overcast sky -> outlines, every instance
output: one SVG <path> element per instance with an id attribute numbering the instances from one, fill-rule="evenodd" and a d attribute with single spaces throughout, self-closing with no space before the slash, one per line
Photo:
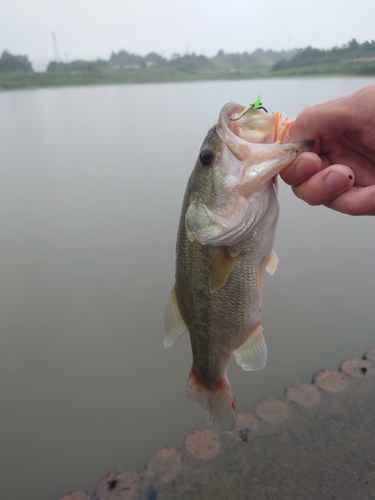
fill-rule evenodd
<path id="1" fill-rule="evenodd" d="M 174 52 L 183 54 L 192 52 L 212 56 L 221 49 L 225 52 L 251 52 L 257 48 L 281 50 L 291 48 L 302 48 L 309 45 L 320 48 L 338 47 L 354 38 L 359 42 L 375 39 L 375 0 L 167 0 L 0 0 L 0 52 L 5 49 L 14 54 L 26 54 L 37 69 L 54 58 L 52 31 L 56 34 L 58 50 L 62 60 L 109 58 L 111 52 L 123 50 L 142 55 L 153 51 L 168 57 Z"/>

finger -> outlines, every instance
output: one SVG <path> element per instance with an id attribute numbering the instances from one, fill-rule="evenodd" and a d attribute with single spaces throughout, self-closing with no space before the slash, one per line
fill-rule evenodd
<path id="1" fill-rule="evenodd" d="M 311 205 L 326 205 L 332 202 L 337 197 L 353 187 L 354 183 L 354 174 L 352 170 L 346 166 L 342 165 L 332 165 L 319 172 L 303 183 L 298 186 L 294 186 L 293 190 L 297 196 Z"/>
<path id="2" fill-rule="evenodd" d="M 289 132 L 290 142 L 296 142 L 302 140 L 312 140 L 339 132 L 348 127 L 348 117 L 346 116 L 348 112 L 341 102 L 344 98 L 340 98 L 335 100 L 317 104 L 306 107 L 301 112 L 296 118 Z"/>
<path id="3" fill-rule="evenodd" d="M 280 173 L 281 178 L 289 185 L 299 185 L 306 181 L 312 176 L 321 170 L 322 165 L 322 161 L 320 157 L 314 153 L 306 152 L 307 153 L 302 153 L 287 167 Z"/>
<path id="4" fill-rule="evenodd" d="M 361 130 L 368 121 L 374 114 L 372 109 L 375 92 L 375 85 L 372 85 L 340 98 L 306 107 L 301 112 L 297 117 L 289 132 L 291 141 L 308 140 L 313 140 L 319 137 L 330 135 L 345 130 Z"/>
<path id="5" fill-rule="evenodd" d="M 363 215 L 375 215 L 375 186 L 367 186 L 369 187 L 353 188 L 338 196 L 331 202 L 325 205 L 328 207 L 339 212 L 354 216 Z"/>
<path id="6" fill-rule="evenodd" d="M 338 138 L 334 135 L 327 137 L 324 141 L 323 146 L 327 159 L 329 159 L 329 164 L 344 164 L 353 170 L 356 175 L 356 185 L 365 186 L 375 184 L 375 151 L 374 146 L 368 147 L 364 146 L 360 141 L 356 143 L 343 137 Z M 323 169 L 324 167 L 324 160 L 323 158 Z"/>

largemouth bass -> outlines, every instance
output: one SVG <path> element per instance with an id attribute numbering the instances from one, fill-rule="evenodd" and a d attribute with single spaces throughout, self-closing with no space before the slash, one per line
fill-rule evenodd
<path id="1" fill-rule="evenodd" d="M 246 108 L 236 103 L 228 103 L 221 109 L 219 120 L 208 132 L 202 144 L 196 164 L 189 180 L 184 198 L 178 231 L 176 253 L 176 282 L 169 297 L 164 316 L 165 335 L 164 344 L 168 348 L 187 330 L 190 334 L 193 363 L 187 386 L 187 396 L 206 410 L 209 423 L 216 431 L 231 431 L 236 425 L 236 405 L 226 373 L 227 363 L 233 352 L 238 364 L 245 370 L 257 370 L 265 367 L 267 351 L 260 321 L 264 270 L 274 274 L 278 260 L 273 248 L 274 236 L 278 215 L 276 175 L 296 158 L 299 153 L 310 149 L 311 143 L 282 144 L 283 136 L 292 123 L 285 115 L 277 112 L 269 114 L 253 105 Z"/>

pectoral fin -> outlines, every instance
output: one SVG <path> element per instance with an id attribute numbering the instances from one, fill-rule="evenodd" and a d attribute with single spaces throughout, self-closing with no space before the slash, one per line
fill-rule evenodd
<path id="1" fill-rule="evenodd" d="M 263 330 L 260 322 L 255 329 L 251 332 L 249 337 L 245 343 L 236 350 L 234 352 L 235 361 L 245 370 L 250 371 L 261 369 L 265 366 L 267 358 L 267 351 L 265 339 L 262 330 Z"/>
<path id="2" fill-rule="evenodd" d="M 163 343 L 165 348 L 172 346 L 175 342 L 183 333 L 187 331 L 186 325 L 182 317 L 179 307 L 176 294 L 175 287 L 173 287 L 168 299 L 164 314 L 164 328 L 166 333 L 164 339 Z"/>
<path id="3" fill-rule="evenodd" d="M 222 248 L 216 256 L 213 263 L 213 267 L 211 273 L 209 287 L 210 285 L 210 292 L 212 293 L 221 288 L 225 284 L 233 269 L 238 259 L 238 256 L 232 257 Z"/>
<path id="4" fill-rule="evenodd" d="M 266 269 L 268 273 L 272 276 L 274 273 L 276 271 L 279 260 L 275 251 L 273 250 L 272 250 L 267 260 L 266 265 Z"/>

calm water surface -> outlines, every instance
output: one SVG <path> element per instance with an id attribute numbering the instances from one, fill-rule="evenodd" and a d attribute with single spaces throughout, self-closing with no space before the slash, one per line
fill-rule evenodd
<path id="1" fill-rule="evenodd" d="M 207 427 L 203 412 L 185 399 L 185 387 L 191 363 L 190 345 L 187 335 L 168 350 L 163 349 L 163 310 L 174 279 L 174 251 L 177 225 L 184 189 L 206 131 L 216 120 L 221 106 L 231 100 L 248 105 L 260 91 L 266 108 L 295 115 L 303 106 L 342 95 L 374 82 L 375 78 L 324 78 L 90 87 L 35 90 L 0 93 L 0 282 L 0 471 L 0 499 L 52 500 L 73 489 L 93 490 L 99 478 L 114 468 L 142 469 L 150 455 L 164 445 L 179 447 L 185 435 L 195 427 Z M 275 247 L 281 262 L 276 274 L 266 281 L 262 321 L 270 355 L 265 370 L 253 373 L 244 372 L 232 361 L 228 373 L 241 411 L 251 411 L 257 399 L 268 396 L 282 397 L 284 386 L 296 380 L 310 381 L 312 372 L 321 368 L 336 368 L 343 358 L 362 355 L 366 349 L 375 345 L 374 270 L 375 236 L 373 217 L 351 218 L 320 207 L 310 207 L 294 197 L 288 186 L 280 185 L 281 212 Z"/>

